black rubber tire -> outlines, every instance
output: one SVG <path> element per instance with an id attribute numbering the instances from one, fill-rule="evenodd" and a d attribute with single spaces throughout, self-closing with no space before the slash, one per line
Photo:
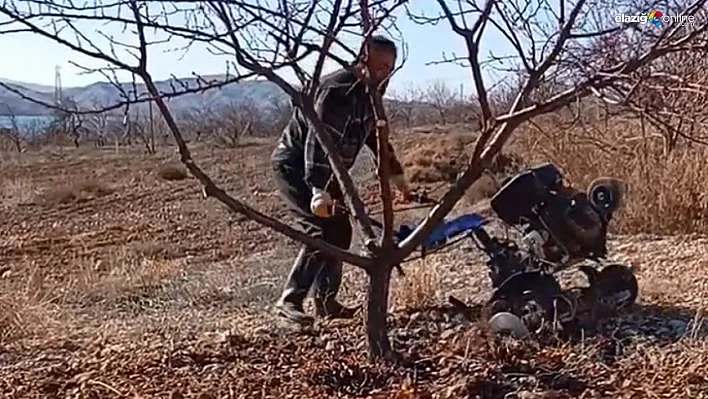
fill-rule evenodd
<path id="1" fill-rule="evenodd" d="M 598 300 L 602 301 L 605 298 L 619 293 L 623 291 L 629 291 L 629 297 L 622 301 L 621 305 L 612 310 L 618 310 L 633 305 L 636 301 L 639 289 L 637 280 L 632 270 L 628 266 L 620 264 L 612 264 L 605 267 L 600 271 L 594 284 L 598 294 Z"/>

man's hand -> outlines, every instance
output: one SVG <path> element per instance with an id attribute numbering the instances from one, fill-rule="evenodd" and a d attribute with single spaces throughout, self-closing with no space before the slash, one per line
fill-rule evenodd
<path id="1" fill-rule="evenodd" d="M 312 198 L 310 203 L 310 207 L 311 211 L 314 215 L 318 217 L 325 218 L 331 217 L 332 207 L 333 203 L 330 194 L 323 190 L 317 188 L 313 188 L 312 193 Z"/>
<path id="2" fill-rule="evenodd" d="M 411 190 L 409 185 L 404 175 L 395 175 L 391 176 L 390 181 L 397 189 L 401 194 L 405 202 L 408 202 L 410 196 Z"/>

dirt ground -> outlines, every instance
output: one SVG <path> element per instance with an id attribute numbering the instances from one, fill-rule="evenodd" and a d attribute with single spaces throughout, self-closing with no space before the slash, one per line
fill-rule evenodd
<path id="1" fill-rule="evenodd" d="M 641 303 L 604 325 L 601 333 L 574 344 L 551 342 L 539 349 L 490 339 L 477 321 L 449 313 L 444 305 L 449 293 L 470 303 L 480 303 L 490 291 L 484 263 L 477 252 L 458 248 L 407 264 L 405 277 L 394 277 L 391 335 L 394 344 L 410 361 L 399 365 L 368 363 L 361 321 L 319 323 L 312 334 L 292 335 L 275 328 L 268 311 L 277 296 L 298 247 L 294 242 L 228 211 L 215 200 L 202 200 L 198 183 L 191 177 L 181 179 L 175 148 L 162 147 L 157 155 L 146 155 L 139 149 L 55 149 L 3 159 L 0 171 L 0 394 L 1 398 L 213 398 L 269 397 L 280 398 L 351 397 L 411 398 L 648 398 L 653 397 L 708 398 L 708 328 L 702 322 L 708 306 L 706 236 L 612 236 L 613 257 L 638 268 Z M 269 177 L 268 158 L 274 142 L 262 139 L 232 150 L 195 145 L 194 158 L 227 192 L 282 220 L 291 221 Z M 342 297 L 347 303 L 361 303 L 365 295 L 365 275 L 349 267 L 345 273 Z M 430 135 L 406 139 L 403 154 L 409 168 L 433 165 L 413 159 Z M 367 199 L 376 194 L 373 167 L 363 159 L 355 178 L 369 188 Z M 396 216 L 410 223 L 426 213 L 418 209 Z M 477 205 L 478 195 L 472 193 L 455 212 Z M 419 172 L 420 182 L 434 188 L 436 178 Z"/>

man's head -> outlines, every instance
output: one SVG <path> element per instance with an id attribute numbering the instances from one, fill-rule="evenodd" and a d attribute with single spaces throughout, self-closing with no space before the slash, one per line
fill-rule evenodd
<path id="1" fill-rule="evenodd" d="M 377 83 L 380 83 L 387 79 L 394 69 L 397 56 L 397 47 L 393 41 L 383 36 L 377 35 L 370 38 L 370 53 L 366 61 L 366 64 L 373 77 Z"/>

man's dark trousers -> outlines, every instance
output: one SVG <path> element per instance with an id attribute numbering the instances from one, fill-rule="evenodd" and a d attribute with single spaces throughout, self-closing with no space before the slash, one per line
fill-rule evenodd
<path id="1" fill-rule="evenodd" d="M 352 237 L 352 227 L 347 214 L 341 214 L 328 218 L 318 218 L 310 212 L 311 191 L 304 180 L 304 168 L 277 161 L 273 163 L 275 178 L 280 194 L 286 202 L 290 210 L 295 216 L 304 232 L 313 237 L 320 238 L 335 246 L 345 249 L 349 249 Z M 327 255 L 316 249 L 303 245 L 294 263 L 287 279 L 281 299 L 284 302 L 296 305 L 298 310 L 302 311 L 302 305 L 311 287 L 314 287 L 314 295 L 317 313 L 325 313 L 329 307 L 333 305 L 341 283 L 342 273 L 342 262 Z"/>

